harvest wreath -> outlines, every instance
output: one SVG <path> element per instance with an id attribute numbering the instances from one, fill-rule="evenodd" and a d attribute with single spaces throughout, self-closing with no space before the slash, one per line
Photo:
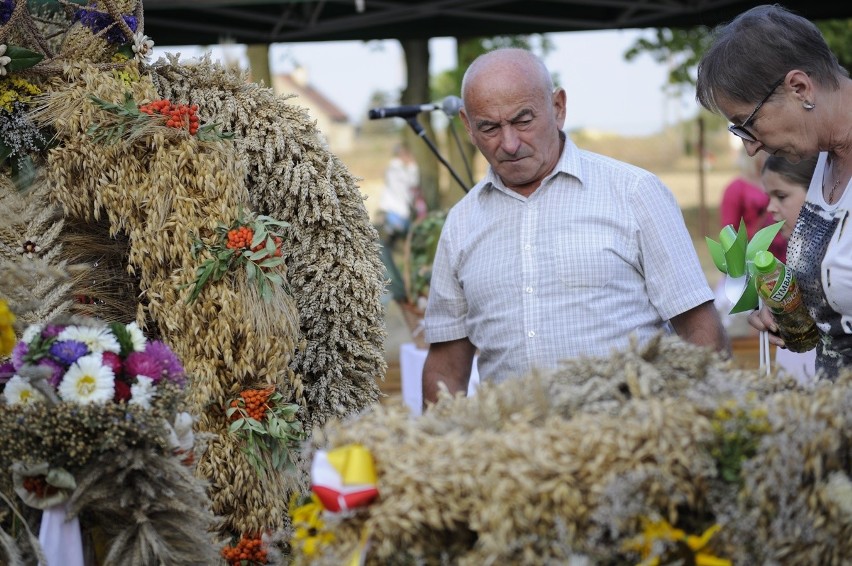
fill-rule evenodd
<path id="1" fill-rule="evenodd" d="M 142 519 L 155 482 L 144 479 L 160 468 L 144 464 L 144 457 L 172 458 L 198 490 L 196 502 L 165 498 L 180 509 L 165 509 L 156 528 L 117 517 L 108 527 L 126 524 L 133 532 L 100 531 L 112 564 L 232 562 L 244 554 L 275 564 L 288 552 L 290 529 L 287 501 L 308 489 L 308 471 L 298 443 L 326 420 L 351 417 L 378 401 L 385 368 L 381 265 L 377 243 L 356 179 L 326 147 L 312 117 L 301 107 L 249 80 L 246 73 L 213 63 L 209 57 L 187 62 L 172 54 L 150 65 L 153 40 L 145 35 L 142 4 L 139 0 L 53 1 L 3 0 L 0 7 L 0 294 L 16 317 L 17 336 L 29 325 L 103 326 L 110 334 L 133 323 L 153 342 L 167 343 L 189 376 L 176 394 L 201 445 L 188 468 L 156 442 L 168 436 L 145 417 L 159 412 L 177 383 L 160 379 L 149 410 L 136 405 L 153 389 L 144 374 L 116 376 L 113 356 L 89 351 L 72 361 L 94 379 L 74 392 L 32 386 L 28 368 L 11 372 L 8 398 L 39 401 L 13 411 L 44 411 L 53 397 L 59 402 L 51 410 L 87 417 L 94 410 L 127 435 L 103 440 L 63 426 L 70 446 L 47 463 L 76 474 L 83 440 L 100 459 L 83 470 L 114 475 L 143 467 L 128 493 L 105 481 L 83 503 L 72 496 L 67 504 L 89 535 L 90 514 L 115 515 L 114 505 L 138 501 Z M 33 334 L 25 349 L 41 373 L 58 361 L 48 351 L 58 342 L 56 355 L 76 356 L 62 338 Z M 173 554 L 167 545 L 149 544 L 167 522 L 198 530 Z M 0 560 L 23 565 L 34 561 L 32 553 L 18 554 L 13 547 L 28 540 L 21 529 L 8 539 L 0 532 Z M 0 531 L 23 523 L 15 518 L 12 482 L 8 479 L 0 509 Z M 71 410 L 84 395 L 106 398 L 107 369 L 113 370 L 113 388 L 126 398 Z M 141 421 L 149 438 L 125 431 Z M 99 323 L 83 324 L 72 316 L 82 314 Z M 115 445 L 112 459 L 97 451 Z M 126 438 L 137 438 L 128 451 L 122 451 Z M 24 416 L 25 427 L 45 427 Z M 142 554 L 130 555 L 130 539 Z M 31 357 L 46 348 L 45 358 Z"/>

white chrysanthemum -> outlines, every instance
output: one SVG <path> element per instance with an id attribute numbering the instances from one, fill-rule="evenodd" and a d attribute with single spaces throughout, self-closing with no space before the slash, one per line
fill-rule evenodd
<path id="1" fill-rule="evenodd" d="M 115 353 L 120 353 L 120 346 L 117 340 L 108 328 L 103 328 L 88 326 L 68 326 L 58 335 L 57 340 L 61 341 L 68 340 L 73 340 L 86 344 L 92 354 L 107 351 Z"/>
<path id="2" fill-rule="evenodd" d="M 136 32 L 134 35 L 132 49 L 137 59 L 141 61 L 147 61 L 149 58 L 154 46 L 154 41 L 147 36 L 140 32 Z"/>
<path id="3" fill-rule="evenodd" d="M 34 338 L 40 334 L 43 329 L 43 325 L 39 324 L 32 324 L 27 327 L 23 333 L 21 340 L 26 343 L 30 343 Z"/>
<path id="4" fill-rule="evenodd" d="M 136 383 L 131 386 L 131 397 L 128 403 L 138 405 L 146 409 L 151 409 L 151 402 L 155 395 L 155 389 L 153 379 L 143 375 L 137 375 L 136 379 Z"/>
<path id="5" fill-rule="evenodd" d="M 35 403 L 46 399 L 44 395 L 33 387 L 29 381 L 15 374 L 6 384 L 3 393 L 7 404 L 11 405 Z"/>
<path id="6" fill-rule="evenodd" d="M 65 401 L 83 404 L 98 403 L 106 403 L 114 398 L 114 373 L 111 367 L 103 364 L 102 355 L 98 353 L 81 357 L 68 369 L 58 389 L 60 397 Z"/>
<path id="7" fill-rule="evenodd" d="M 5 54 L 7 50 L 7 44 L 0 44 L 0 76 L 6 76 L 7 72 L 6 66 L 11 62 L 11 58 Z"/>
<path id="8" fill-rule="evenodd" d="M 132 343 L 132 347 L 133 351 L 140 352 L 144 351 L 147 342 L 146 338 L 136 322 L 133 322 L 125 326 L 128 332 Z"/>

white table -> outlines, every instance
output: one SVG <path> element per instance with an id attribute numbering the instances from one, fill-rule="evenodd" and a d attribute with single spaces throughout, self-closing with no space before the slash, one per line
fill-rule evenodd
<path id="1" fill-rule="evenodd" d="M 403 401 L 409 406 L 413 414 L 420 415 L 422 411 L 422 372 L 428 350 L 417 348 L 414 343 L 403 343 L 400 347 L 400 376 Z M 468 390 L 468 396 L 473 395 L 479 382 L 479 375 L 477 369 L 477 357 L 475 357 L 473 363 Z"/>

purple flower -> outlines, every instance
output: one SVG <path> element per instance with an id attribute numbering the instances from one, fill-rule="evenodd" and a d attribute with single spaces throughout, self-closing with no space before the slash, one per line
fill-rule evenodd
<path id="1" fill-rule="evenodd" d="M 42 330 L 41 334 L 42 338 L 46 339 L 53 338 L 57 337 L 64 327 L 59 325 L 48 325 Z"/>
<path id="2" fill-rule="evenodd" d="M 154 383 L 159 382 L 164 373 L 164 368 L 157 358 L 150 354 L 147 350 L 143 352 L 133 352 L 126 357 L 124 367 L 126 376 L 131 379 L 139 375 L 143 375 L 152 379 Z"/>
<path id="3" fill-rule="evenodd" d="M 27 343 L 21 341 L 15 345 L 11 354 L 11 362 L 13 366 L 16 371 L 23 367 L 24 363 L 24 358 L 29 351 L 29 347 Z"/>
<path id="4" fill-rule="evenodd" d="M 49 349 L 49 353 L 57 360 L 67 365 L 71 365 L 79 358 L 90 353 L 87 345 L 81 342 L 73 340 L 56 341 Z"/>
<path id="5" fill-rule="evenodd" d="M 1 364 L 0 365 L 0 386 L 4 385 L 15 373 L 15 368 L 11 362 L 6 362 Z"/>
<path id="6" fill-rule="evenodd" d="M 163 341 L 151 341 L 146 344 L 145 352 L 153 356 L 158 359 L 163 369 L 163 376 L 171 381 L 182 384 L 185 372 L 181 362 L 177 355 Z"/>
<path id="7" fill-rule="evenodd" d="M 109 43 L 120 44 L 127 43 L 128 39 L 123 35 L 125 34 L 109 13 L 98 11 L 96 3 L 93 3 L 88 9 L 84 8 L 78 9 L 74 15 L 74 21 L 78 21 L 83 25 L 91 29 L 93 33 L 97 33 L 107 28 L 109 28 L 104 37 Z M 138 23 L 136 17 L 129 15 L 122 15 L 122 19 L 133 32 L 137 30 Z"/>
<path id="8" fill-rule="evenodd" d="M 0 24 L 6 24 L 10 19 L 12 14 L 15 7 L 15 3 L 14 0 L 3 0 L 0 3 Z"/>
<path id="9" fill-rule="evenodd" d="M 126 357 L 124 366 L 126 376 L 131 379 L 141 374 L 152 379 L 155 384 L 164 379 L 171 381 L 180 385 L 185 385 L 184 369 L 179 359 L 167 345 L 160 341 L 150 341 L 143 352 L 133 352 Z"/>
<path id="10" fill-rule="evenodd" d="M 38 363 L 38 367 L 49 369 L 51 373 L 48 379 L 49 383 L 55 388 L 58 387 L 61 382 L 65 372 L 66 368 L 58 362 L 49 358 L 44 358 Z"/>

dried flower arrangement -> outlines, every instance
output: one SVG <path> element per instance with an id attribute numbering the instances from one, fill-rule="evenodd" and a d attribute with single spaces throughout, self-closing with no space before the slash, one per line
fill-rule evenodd
<path id="1" fill-rule="evenodd" d="M 6 501 L 27 525 L 35 510 L 41 511 L 41 531 L 46 533 L 52 523 L 73 531 L 61 540 L 47 538 L 9 553 L 24 528 L 13 523 L 5 543 L 8 556 L 35 554 L 53 561 L 82 559 L 84 544 L 94 532 L 104 533 L 110 542 L 99 560 L 139 564 L 144 556 L 168 557 L 177 564 L 191 564 L 200 556 L 215 557 L 215 540 L 211 533 L 215 523 L 203 483 L 193 476 L 192 467 L 198 449 L 192 429 L 192 417 L 184 411 L 184 389 L 188 379 L 178 358 L 164 342 L 147 339 L 135 323 L 108 325 L 97 320 L 75 317 L 66 322 L 29 326 L 11 351 L 10 361 L 0 365 L 0 397 L 5 408 L 0 413 L 0 430 L 5 431 L 0 456 L 0 468 L 13 472 L 0 478 L 3 493 L 14 493 L 25 506 Z M 170 498 L 161 498 L 149 485 L 170 490 Z M 151 528 L 143 533 L 137 526 L 147 522 Z M 113 492 L 119 488 L 124 495 L 117 499 Z"/>
<path id="2" fill-rule="evenodd" d="M 660 337 L 651 343 L 603 358 L 567 360 L 558 368 L 498 384 L 483 382 L 473 398 L 451 398 L 446 394 L 420 418 L 412 419 L 406 405 L 382 405 L 354 422 L 331 423 L 312 436 L 315 448 L 329 450 L 361 442 L 375 458 L 379 498 L 366 507 L 341 514 L 305 506 L 294 520 L 313 528 L 296 548 L 295 564 L 343 564 L 358 548 L 366 548 L 365 564 L 442 563 L 465 564 L 730 564 L 843 565 L 852 554 L 852 465 L 848 456 L 852 438 L 852 370 L 837 380 L 803 388 L 790 376 L 735 369 L 715 354 L 672 337 Z"/>

